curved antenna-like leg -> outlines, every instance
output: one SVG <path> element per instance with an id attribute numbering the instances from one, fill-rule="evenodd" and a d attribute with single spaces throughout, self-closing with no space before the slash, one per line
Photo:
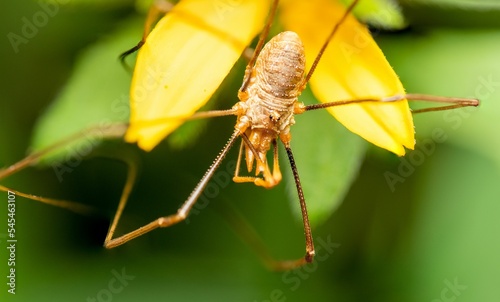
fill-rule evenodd
<path id="1" fill-rule="evenodd" d="M 306 248 L 306 252 L 304 257 L 299 259 L 287 261 L 279 261 L 280 266 L 279 268 L 283 270 L 289 270 L 303 265 L 307 263 L 312 262 L 315 254 L 315 250 L 312 235 L 305 199 L 297 169 L 291 148 L 290 149 L 289 143 L 284 143 L 292 171 L 298 195 L 303 220 L 305 239 Z"/>
<path id="2" fill-rule="evenodd" d="M 272 6 L 270 10 L 266 24 L 260 35 L 259 40 L 255 49 L 252 54 L 252 55 L 246 67 L 244 76 L 243 83 L 239 91 L 244 92 L 246 91 L 253 71 L 254 65 L 264 45 L 268 35 L 277 10 L 279 0 L 274 0 Z"/>
<path id="3" fill-rule="evenodd" d="M 19 161 L 3 169 L 0 169 L 0 180 L 19 172 L 28 167 L 35 164 L 43 158 L 48 155 L 64 146 L 83 138 L 98 137 L 102 139 L 107 138 L 122 138 L 126 130 L 126 124 L 114 124 L 104 129 L 98 126 L 90 128 L 68 137 L 51 145 L 44 149 L 30 154 Z M 100 212 L 92 207 L 72 201 L 43 197 L 31 194 L 24 193 L 12 188 L 10 188 L 0 185 L 0 191 L 13 192 L 17 195 L 22 197 L 69 210 L 73 212 L 85 215 L 94 215 Z"/>
<path id="4" fill-rule="evenodd" d="M 147 233 L 157 228 L 169 227 L 182 221 L 187 217 L 190 211 L 200 196 L 217 169 L 233 145 L 236 139 L 240 136 L 240 132 L 236 130 L 232 135 L 224 147 L 221 151 L 205 174 L 197 185 L 187 199 L 177 211 L 176 213 L 168 216 L 161 217 L 135 230 L 116 238 L 112 238 L 117 224 L 126 202 L 123 198 L 120 202 L 119 208 L 106 238 L 104 245 L 108 249 L 116 247 Z"/>
<path id="5" fill-rule="evenodd" d="M 435 111 L 440 111 L 465 107 L 475 107 L 479 106 L 480 102 L 478 99 L 466 98 L 446 97 L 429 95 L 419 94 L 407 94 L 405 95 L 397 95 L 378 99 L 376 98 L 371 98 L 351 100 L 343 100 L 325 103 L 305 105 L 298 103 L 294 109 L 294 114 L 300 114 L 308 111 L 346 105 L 368 103 L 391 103 L 405 100 L 414 101 L 419 101 L 441 103 L 449 105 L 412 110 L 412 114 Z"/>
<path id="6" fill-rule="evenodd" d="M 148 12 L 144 27 L 143 35 L 140 41 L 135 46 L 119 55 L 120 60 L 126 69 L 130 68 L 126 65 L 125 60 L 128 55 L 132 54 L 137 51 L 143 46 L 145 42 L 147 37 L 151 31 L 154 23 L 159 19 L 160 15 L 166 14 L 173 8 L 173 4 L 167 1 L 163 0 L 156 0 L 151 6 Z"/>

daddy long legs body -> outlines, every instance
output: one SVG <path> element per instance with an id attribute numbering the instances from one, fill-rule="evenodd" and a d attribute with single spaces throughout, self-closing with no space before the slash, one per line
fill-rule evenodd
<path id="1" fill-rule="evenodd" d="M 252 71 L 244 80 L 243 86 L 238 95 L 240 101 L 233 108 L 237 113 L 238 117 L 235 128 L 240 134 L 244 134 L 249 139 L 249 143 L 245 144 L 245 155 L 248 172 L 253 169 L 255 154 L 259 159 L 256 164 L 255 175 L 263 173 L 264 179 L 255 178 L 254 183 L 267 188 L 274 186 L 282 179 L 278 168 L 274 169 L 272 177 L 269 173 L 266 157 L 267 153 L 278 138 L 288 147 L 291 139 L 290 128 L 295 122 L 294 117 L 294 110 L 298 103 L 298 97 L 304 88 L 305 62 L 304 47 L 299 37 L 294 32 L 283 32 L 276 36 L 268 42 L 257 59 L 255 67 Z M 236 177 L 236 181 L 252 180 L 247 178 Z"/>
<path id="2" fill-rule="evenodd" d="M 262 33 L 254 53 L 247 66 L 243 83 L 238 93 L 240 101 L 229 110 L 214 111 L 197 113 L 190 118 L 196 118 L 231 115 L 238 116 L 233 134 L 214 162 L 176 214 L 160 218 L 137 230 L 118 238 L 111 239 L 116 219 L 105 243 L 106 247 L 115 247 L 143 234 L 159 227 L 167 227 L 185 219 L 227 153 L 234 144 L 237 138 L 241 137 L 242 141 L 234 178 L 235 182 L 251 182 L 258 186 L 271 188 L 279 183 L 282 177 L 279 165 L 277 140 L 283 143 L 289 160 L 299 199 L 304 228 L 306 248 L 305 256 L 300 259 L 273 263 L 273 267 L 279 269 L 290 269 L 312 261 L 315 253 L 305 198 L 290 144 L 292 136 L 290 130 L 295 122 L 294 115 L 303 113 L 307 111 L 343 105 L 372 102 L 383 102 L 392 103 L 417 98 L 426 100 L 426 96 L 416 95 L 398 95 L 378 99 L 372 98 L 332 102 L 305 106 L 297 100 L 313 73 L 330 41 L 358 1 L 353 1 L 335 25 L 316 57 L 308 73 L 306 73 L 304 46 L 297 34 L 289 31 L 279 34 L 263 46 L 279 1 L 274 1 L 268 21 Z M 456 104 L 460 106 L 477 105 L 476 100 L 458 99 L 437 99 L 430 96 L 429 100 Z M 241 162 L 244 155 L 248 173 L 254 172 L 254 176 L 240 176 Z M 267 159 L 267 153 L 272 150 L 273 156 L 272 170 Z"/>
<path id="3" fill-rule="evenodd" d="M 256 185 L 269 188 L 278 184 L 282 178 L 279 166 L 277 143 L 278 139 L 282 142 L 287 152 L 298 194 L 305 232 L 306 252 L 304 257 L 296 260 L 276 262 L 272 266 L 279 269 L 290 269 L 312 261 L 315 253 L 306 204 L 293 154 L 290 145 L 291 137 L 290 128 L 295 123 L 294 114 L 302 113 L 309 109 L 318 109 L 314 107 L 308 107 L 298 102 L 298 98 L 306 86 L 307 82 L 319 60 L 324 49 L 318 55 L 309 74 L 306 77 L 306 67 L 304 45 L 297 34 L 289 31 L 278 34 L 262 47 L 278 4 L 275 0 L 268 21 L 254 53 L 247 66 L 242 86 L 238 93 L 240 101 L 229 110 L 200 113 L 197 117 L 231 115 L 237 115 L 237 120 L 233 134 L 217 158 L 176 214 L 160 218 L 137 230 L 112 240 L 113 232 L 120 215 L 120 210 L 117 214 L 106 239 L 105 246 L 109 248 L 117 246 L 159 227 L 167 227 L 184 220 L 221 162 L 238 137 L 242 137 L 242 141 L 234 178 L 234 182 L 252 182 Z M 255 176 L 239 176 L 241 159 L 244 155 L 248 172 L 255 170 Z M 354 1 L 332 31 L 330 39 L 343 21 L 358 2 Z M 273 148 L 273 165 L 272 172 L 267 161 L 267 153 Z M 327 107 L 337 104 L 323 104 Z M 325 48 L 330 40 L 325 41 Z"/>
<path id="4" fill-rule="evenodd" d="M 274 1 L 269 18 L 254 53 L 247 66 L 242 86 L 238 94 L 240 100 L 232 109 L 197 113 L 192 116 L 179 119 L 192 119 L 221 116 L 235 115 L 237 119 L 234 131 L 228 142 L 187 199 L 175 214 L 161 217 L 146 225 L 117 238 L 113 238 L 118 223 L 133 185 L 135 173 L 130 173 L 116 213 L 104 243 L 106 248 L 112 248 L 125 243 L 154 229 L 173 225 L 185 219 L 226 155 L 238 138 L 242 139 L 234 181 L 239 182 L 251 182 L 259 186 L 270 188 L 279 183 L 281 179 L 278 157 L 278 140 L 282 142 L 286 150 L 293 174 L 299 198 L 305 230 L 306 255 L 298 260 L 278 262 L 274 268 L 289 269 L 313 260 L 314 248 L 304 196 L 290 145 L 291 137 L 290 130 L 294 123 L 294 115 L 309 110 L 367 102 L 397 102 L 407 99 L 412 99 L 411 95 L 400 95 L 377 99 L 365 99 L 341 101 L 305 106 L 298 102 L 298 97 L 305 87 L 328 44 L 357 1 L 354 1 L 334 28 L 307 74 L 303 46 L 298 35 L 292 32 L 284 32 L 273 38 L 263 47 L 278 1 Z M 3 176 L 10 174 L 33 162 L 42 155 L 36 155 L 3 171 Z M 455 99 L 439 100 L 431 98 L 428 100 L 447 102 L 462 106 L 477 105 L 476 100 Z M 244 156 L 248 172 L 254 172 L 253 176 L 240 176 L 242 156 Z M 273 162 L 271 168 L 266 156 L 272 150 Z M 413 96 L 416 98 L 425 100 L 425 96 Z M 39 198 L 40 201 L 50 201 L 49 199 Z M 163 121 L 152 121 L 154 125 Z"/>
<path id="5" fill-rule="evenodd" d="M 187 200 L 175 215 L 160 218 L 144 227 L 124 236 L 113 239 L 111 231 L 105 243 L 106 247 L 114 247 L 158 227 L 167 227 L 185 219 L 204 188 L 237 138 L 242 137 L 242 141 L 234 178 L 234 182 L 252 182 L 256 185 L 271 189 L 280 182 L 282 177 L 279 167 L 277 144 L 278 139 L 283 143 L 288 155 L 297 187 L 304 223 L 306 239 L 306 257 L 288 262 L 280 262 L 277 267 L 286 270 L 313 260 L 314 249 L 304 196 L 302 190 L 297 170 L 290 146 L 291 137 L 290 128 L 295 122 L 294 113 L 304 112 L 305 107 L 298 103 L 298 97 L 306 85 L 304 47 L 298 35 L 292 32 L 283 32 L 270 40 L 255 58 L 255 65 L 248 64 L 243 84 L 238 94 L 240 100 L 229 112 L 237 116 L 234 132 L 227 144 Z M 255 170 L 255 176 L 239 176 L 241 159 L 244 155 L 248 172 Z M 267 161 L 267 153 L 273 148 L 273 165 L 272 172 Z"/>

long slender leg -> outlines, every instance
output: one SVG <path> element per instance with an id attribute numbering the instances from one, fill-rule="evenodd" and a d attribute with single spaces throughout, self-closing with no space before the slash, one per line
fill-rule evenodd
<path id="1" fill-rule="evenodd" d="M 173 6 L 174 5 L 164 0 L 156 0 L 150 9 L 145 23 L 143 36 L 141 40 L 137 45 L 120 55 L 121 61 L 130 54 L 140 49 L 145 42 L 147 37 L 151 31 L 154 23 L 157 21 L 160 15 L 165 14 L 172 10 Z M 255 50 L 247 47 L 242 55 L 249 60 L 247 67 L 249 70 L 248 74 L 250 74 L 257 57 L 265 43 L 267 37 L 278 6 L 278 0 L 274 0 L 265 26 L 261 34 Z M 214 28 L 211 28 L 214 33 L 223 35 L 225 34 Z M 226 37 L 230 41 L 234 40 L 230 37 Z M 236 40 L 232 42 L 238 43 Z"/>
<path id="2" fill-rule="evenodd" d="M 290 270 L 312 261 L 314 254 L 314 248 L 305 201 L 293 156 L 288 146 L 287 151 L 292 168 L 304 219 L 304 227 L 306 239 L 306 257 L 295 260 L 278 260 L 274 258 L 256 231 L 240 213 L 235 209 L 232 204 L 223 199 L 224 205 L 218 205 L 216 209 L 230 225 L 232 229 L 256 254 L 265 265 L 270 269 L 276 271 L 281 271 Z M 274 160 L 273 177 L 277 178 L 275 171 L 281 175 L 278 164 L 278 153 L 276 141 L 273 141 Z"/>
<path id="3" fill-rule="evenodd" d="M 338 30 L 347 17 L 357 4 L 359 0 L 355 0 L 351 2 L 351 3 L 344 13 L 340 20 L 336 23 L 319 52 L 314 61 L 308 73 L 304 79 L 303 84 L 304 88 L 313 74 L 319 62 L 327 47 Z"/>
<path id="4" fill-rule="evenodd" d="M 347 105 L 365 103 L 395 102 L 404 100 L 406 98 L 403 96 L 397 96 L 386 99 L 388 100 L 373 98 L 362 99 L 350 100 L 343 100 L 325 103 L 321 103 L 308 105 L 304 105 L 298 102 L 294 109 L 294 114 L 300 114 L 308 111 L 327 108 L 332 107 Z"/>
<path id="5" fill-rule="evenodd" d="M 117 226 L 119 219 L 120 219 L 126 204 L 128 200 L 137 177 L 138 171 L 136 163 L 128 158 L 121 158 L 127 166 L 127 175 L 126 182 L 124 186 L 116 212 L 105 239 L 105 244 L 111 240 L 113 236 Z"/>
<path id="6" fill-rule="evenodd" d="M 370 99 L 350 100 L 310 105 L 306 106 L 299 104 L 295 109 L 295 114 L 299 114 L 306 111 L 344 105 L 369 102 L 392 102 L 406 99 L 411 100 L 417 100 L 452 104 L 443 106 L 421 109 L 412 111 L 413 114 L 434 111 L 439 111 L 471 106 L 479 106 L 479 100 L 475 99 L 463 98 L 443 97 L 419 94 L 407 94 L 405 95 L 399 95 L 378 99 Z M 303 81 L 303 86 L 306 86 L 313 74 L 326 49 L 342 24 L 347 18 L 359 1 L 360 0 L 353 0 L 344 13 L 339 21 L 335 25 L 326 40 L 322 46 L 311 67 Z"/>
<path id="7" fill-rule="evenodd" d="M 114 139 L 123 137 L 127 129 L 128 124 L 124 123 L 120 124 L 114 124 L 104 129 L 100 126 L 91 127 L 85 130 L 70 136 L 51 145 L 42 150 L 30 154 L 19 161 L 3 169 L 0 169 L 0 180 L 8 177 L 13 174 L 17 173 L 30 166 L 35 164 L 43 157 L 69 144 L 82 138 L 97 137 L 104 139 Z M 0 191 L 9 191 L 14 192 L 19 196 L 51 205 L 67 209 L 73 212 L 86 215 L 94 215 L 99 212 L 91 207 L 75 202 L 50 198 L 24 193 L 17 190 L 0 185 Z M 187 117 L 177 117 L 167 118 L 151 121 L 144 122 L 145 126 L 154 126 L 162 123 L 167 120 L 178 119 L 190 120 L 215 117 L 233 115 L 239 112 L 235 109 L 227 110 L 216 110 L 204 112 L 199 112 Z M 130 186 L 134 182 L 128 181 L 124 190 L 130 189 L 126 186 Z M 129 163 L 129 178 L 130 176 L 130 162 L 123 158 L 124 162 Z M 122 198 L 120 204 L 125 202 L 122 194 Z"/>
<path id="8" fill-rule="evenodd" d="M 229 225 L 232 231 L 234 231 L 238 236 L 241 239 L 256 253 L 260 260 L 264 263 L 266 267 L 272 270 L 280 270 L 281 266 L 279 261 L 275 260 L 258 234 L 252 226 L 248 222 L 244 216 L 237 210 L 235 209 L 233 204 L 224 198 L 221 198 L 221 203 L 214 204 L 214 208 L 224 219 Z"/>
<path id="9" fill-rule="evenodd" d="M 98 210 L 90 206 L 75 202 L 66 200 L 62 200 L 50 198 L 29 194 L 24 193 L 11 188 L 6 187 L 0 184 L 0 191 L 9 192 L 9 191 L 14 193 L 18 196 L 37 201 L 50 205 L 66 209 L 72 212 L 83 215 L 88 216 L 93 216 L 101 214 Z"/>
<path id="10" fill-rule="evenodd" d="M 268 35 L 277 10 L 279 0 L 274 0 L 265 26 L 260 35 L 259 40 L 250 60 L 249 61 L 246 67 L 243 83 L 239 91 L 241 92 L 245 92 L 248 86 L 250 80 L 254 65 L 264 45 Z"/>
<path id="11" fill-rule="evenodd" d="M 244 145 L 244 141 L 242 140 L 241 142 L 239 151 L 238 156 L 237 162 L 233 178 L 233 181 L 237 182 L 241 182 L 234 179 L 239 179 L 242 177 L 238 175 L 240 174 L 239 173 L 241 165 L 241 160 L 243 156 Z"/>
<path id="12" fill-rule="evenodd" d="M 135 121 L 134 124 L 137 127 L 152 127 L 164 124 L 173 120 L 182 121 L 187 121 L 200 119 L 218 117 L 234 115 L 238 114 L 238 109 L 228 109 L 226 110 L 216 110 L 197 112 L 191 115 L 187 116 L 183 116 L 167 117 L 151 120 L 145 120 Z"/>
<path id="13" fill-rule="evenodd" d="M 92 127 L 55 143 L 44 149 L 33 153 L 4 169 L 0 169 L 0 180 L 19 172 L 28 167 L 35 164 L 44 157 L 66 145 L 85 137 L 98 137 L 102 139 L 109 138 L 122 138 L 126 130 L 126 124 L 114 124 L 104 129 L 101 127 Z M 50 198 L 24 193 L 11 188 L 8 188 L 0 185 L 0 191 L 10 191 L 14 192 L 18 195 L 33 200 L 59 207 L 64 208 L 77 213 L 87 215 L 93 215 L 97 213 L 97 210 L 89 206 L 70 201 Z"/>
<path id="14" fill-rule="evenodd" d="M 283 271 L 295 268 L 298 265 L 291 265 L 291 263 L 295 263 L 296 261 L 279 260 L 274 257 L 273 256 L 265 243 L 255 229 L 241 213 L 234 207 L 233 203 L 222 197 L 218 203 L 214 203 L 214 209 L 228 224 L 231 229 L 257 256 L 269 270 L 278 271 Z"/>
<path id="15" fill-rule="evenodd" d="M 271 257 L 267 249 L 253 229 L 241 218 L 239 222 L 232 217 L 225 215 L 227 219 L 238 232 L 242 233 L 243 237 L 267 266 L 274 270 L 290 270 L 303 265 L 308 262 L 312 262 L 315 252 L 306 204 L 298 172 L 289 142 L 284 142 L 286 151 L 289 159 L 296 186 L 300 204 L 303 219 L 306 247 L 306 253 L 304 257 L 296 260 L 278 261 Z M 274 163 L 277 167 L 276 171 L 281 176 L 278 165 L 278 158 L 277 145 L 273 141 Z"/>
<path id="16" fill-rule="evenodd" d="M 419 101 L 442 103 L 451 104 L 442 106 L 413 110 L 412 113 L 418 113 L 434 111 L 439 111 L 471 106 L 476 107 L 479 105 L 480 101 L 476 99 L 464 98 L 445 97 L 419 94 L 408 94 L 404 95 L 397 95 L 389 97 L 379 98 L 381 99 L 372 98 L 352 100 L 344 100 L 332 102 L 308 105 L 304 105 L 298 102 L 294 109 L 294 114 L 300 114 L 306 111 L 321 109 L 338 106 L 365 103 L 388 103 L 402 101 L 402 100 Z"/>
<path id="17" fill-rule="evenodd" d="M 123 136 L 127 128 L 127 124 L 114 124 L 106 128 L 99 126 L 92 127 L 68 137 L 53 144 L 42 150 L 33 153 L 12 165 L 6 168 L 0 170 L 0 180 L 20 171 L 25 168 L 38 162 L 43 157 L 51 153 L 68 144 L 85 137 L 99 137 L 103 139 L 106 138 L 119 138 Z"/>
<path id="18" fill-rule="evenodd" d="M 135 52 L 141 48 L 144 44 L 148 35 L 151 31 L 154 23 L 159 19 L 160 15 L 166 14 L 173 8 L 173 4 L 167 1 L 163 0 L 156 0 L 151 6 L 148 13 L 144 27 L 144 30 L 142 38 L 137 45 L 128 50 L 124 52 L 120 55 L 120 59 L 124 65 L 124 61 L 127 56 Z"/>
<path id="19" fill-rule="evenodd" d="M 177 223 L 185 219 L 215 172 L 228 152 L 231 148 L 236 140 L 241 134 L 236 130 L 232 135 L 224 147 L 200 181 L 187 199 L 175 214 L 159 218 L 137 229 L 119 237 L 112 239 L 112 232 L 116 226 L 117 222 L 118 222 L 120 213 L 117 211 L 112 227 L 109 232 L 104 244 L 105 248 L 113 248 L 123 244 L 133 239 L 160 227 L 168 227 Z M 120 201 L 120 206 L 125 207 L 125 202 Z"/>
<path id="20" fill-rule="evenodd" d="M 315 252 L 311 229 L 309 221 L 305 199 L 299 177 L 298 172 L 293 155 L 292 151 L 288 142 L 285 142 L 285 148 L 288 156 L 297 190 L 303 221 L 305 238 L 306 248 L 306 252 L 304 257 L 296 260 L 286 261 L 281 262 L 282 269 L 287 270 L 295 268 L 305 264 L 305 263 L 312 262 L 315 254 Z"/>
<path id="21" fill-rule="evenodd" d="M 413 115 L 414 114 L 426 112 L 447 110 L 464 107 L 475 107 L 479 106 L 480 102 L 478 99 L 465 98 L 445 97 L 428 95 L 420 94 L 407 94 L 406 97 L 409 100 L 413 100 L 430 102 L 443 103 L 447 103 L 451 105 L 446 105 L 437 107 L 433 107 L 415 110 L 412 110 Z"/>

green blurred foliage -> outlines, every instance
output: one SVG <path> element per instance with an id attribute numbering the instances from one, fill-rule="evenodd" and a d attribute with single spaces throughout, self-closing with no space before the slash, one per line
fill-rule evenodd
<path id="1" fill-rule="evenodd" d="M 138 19 L 131 22 L 120 24 L 120 30 L 109 37 L 93 45 L 78 57 L 71 76 L 64 88 L 60 91 L 56 100 L 46 111 L 38 121 L 33 138 L 31 146 L 33 150 L 41 150 L 69 136 L 97 125 L 98 136 L 94 141 L 89 135 L 68 145 L 60 152 L 53 153 L 46 163 L 60 158 L 68 158 L 78 155 L 86 145 L 91 145 L 90 149 L 99 143 L 99 136 L 103 136 L 114 123 L 126 123 L 129 117 L 129 100 L 128 89 L 130 76 L 124 70 L 123 66 L 117 63 L 116 55 L 130 47 L 134 41 L 131 37 L 141 37 L 141 23 Z"/>
<path id="2" fill-rule="evenodd" d="M 321 225 L 341 204 L 353 181 L 357 175 L 368 145 L 364 140 L 349 131 L 333 118 L 328 112 L 322 110 L 310 112 L 296 117 L 297 125 L 294 125 L 292 147 L 297 163 L 305 196 L 307 196 L 309 217 L 313 226 Z M 282 160 L 283 169 L 287 172 L 285 178 L 291 206 L 298 221 L 302 219 L 294 180 L 288 167 L 288 162 Z M 308 88 L 302 93 L 300 100 L 306 104 L 319 103 Z M 282 157 L 286 159 L 286 152 L 282 152 Z"/>
<path id="3" fill-rule="evenodd" d="M 219 213 L 231 210 L 230 204 L 253 225 L 273 254 L 284 259 L 302 256 L 303 236 L 301 224 L 286 200 L 295 201 L 294 189 L 289 180 L 270 190 L 226 182 L 237 154 L 237 147 L 229 154 L 219 173 L 218 195 L 197 207 L 187 222 L 165 230 L 158 230 L 113 250 L 104 250 L 102 244 L 124 182 L 126 170 L 122 163 L 97 156 L 135 158 L 140 166 L 140 176 L 118 230 L 120 234 L 143 225 L 159 216 L 172 213 L 187 196 L 232 132 L 234 120 L 229 118 L 209 121 L 202 130 L 185 130 L 199 133 L 192 142 L 164 143 L 148 154 L 115 140 L 104 143 L 86 160 L 77 157 L 67 164 L 70 169 L 60 180 L 51 167 L 32 168 L 2 180 L 2 184 L 33 194 L 73 200 L 97 207 L 107 218 L 85 217 L 18 197 L 16 201 L 16 261 L 17 295 L 8 295 L 6 282 L 0 288 L 1 301 L 149 301 L 161 299 L 172 301 L 471 301 L 498 301 L 500 296 L 497 284 L 500 279 L 500 242 L 496 217 L 500 212 L 500 193 L 496 183 L 500 176 L 500 143 L 497 132 L 500 94 L 499 13 L 495 2 L 479 1 L 481 8 L 463 5 L 472 1 L 446 1 L 446 5 L 400 0 L 409 28 L 400 32 L 385 33 L 375 30 L 374 35 L 409 92 L 481 98 L 480 108 L 415 115 L 417 149 L 402 159 L 374 147 L 367 148 L 367 144 L 322 112 L 297 117 L 293 145 L 307 200 L 320 201 L 309 204 L 312 213 L 318 257 L 315 263 L 295 271 L 284 273 L 268 272 Z M 39 27 L 26 42 L 13 46 L 8 33 L 23 34 L 23 28 L 45 9 L 39 2 L 6 1 L 0 14 L 4 39 L 0 52 L 2 71 L 0 111 L 0 166 L 6 166 L 22 158 L 31 144 L 31 139 L 47 119 L 54 123 L 48 132 L 58 133 L 71 129 L 91 104 L 109 108 L 98 100 L 113 101 L 127 93 L 130 75 L 119 63 L 117 55 L 138 41 L 142 29 L 126 25 L 136 14 L 133 3 L 105 7 L 63 5 Z M 217 107 L 228 108 L 234 103 L 243 65 L 240 61 L 217 96 Z M 0 225 L 0 273 L 8 275 L 6 244 L 7 218 Z M 52 101 L 57 98 L 77 102 L 81 108 L 60 109 Z M 75 85 L 85 72 L 92 75 L 96 72 L 104 78 L 90 77 Z M 288 164 L 282 153 L 282 170 L 288 175 Z M 0 217 L 6 217 L 7 207 L 0 205 Z M 59 110 L 64 114 L 55 114 L 61 121 L 54 121 L 50 114 Z M 303 102 L 314 102 L 306 91 Z M 116 278 L 124 271 L 128 279 Z M 0 199 L 8 200 L 3 192 Z M 138 33 L 120 35 L 127 31 Z"/>
<path id="4" fill-rule="evenodd" d="M 355 15 L 364 22 L 378 28 L 391 29 L 395 30 L 404 28 L 408 25 L 404 17 L 401 13 L 401 8 L 395 0 L 372 0 L 368 1 L 359 1 L 354 10 Z M 352 1 L 344 0 L 339 1 L 343 3 L 347 6 L 352 3 Z"/>

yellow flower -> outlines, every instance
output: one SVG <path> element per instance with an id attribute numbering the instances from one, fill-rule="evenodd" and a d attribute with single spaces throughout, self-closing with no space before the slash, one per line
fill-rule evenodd
<path id="1" fill-rule="evenodd" d="M 156 126 L 144 125 L 144 121 L 158 120 L 167 117 L 181 117 L 190 116 L 207 102 L 251 41 L 260 31 L 264 23 L 269 8 L 267 0 L 213 1 L 198 0 L 184 0 L 175 6 L 173 10 L 160 20 L 146 40 L 138 55 L 130 92 L 131 98 L 131 109 L 130 126 L 125 138 L 129 142 L 137 142 L 141 149 L 150 150 L 182 124 L 182 120 L 171 120 Z"/>
<path id="2" fill-rule="evenodd" d="M 365 26 L 359 23 L 353 16 L 349 16 L 336 33 L 328 47 L 309 83 L 311 88 L 317 99 L 323 102 L 332 102 L 338 100 L 380 98 L 405 94 L 403 86 Z M 405 147 L 413 150 L 415 142 L 412 117 L 407 101 L 401 101 L 393 103 L 368 103 L 344 106 L 331 107 L 327 110 L 347 128 L 372 143 L 395 153 L 400 156 L 405 154 Z M 337 2 L 329 0 L 312 0 L 308 1 L 283 1 L 280 19 L 286 29 L 297 32 L 305 45 L 306 59 L 309 68 L 331 30 L 341 17 L 345 10 L 343 6 Z"/>
<path id="3" fill-rule="evenodd" d="M 126 141 L 135 142 L 143 149 L 150 150 L 181 124 L 182 120 L 173 120 L 157 126 L 144 126 L 140 121 L 157 120 L 167 117 L 182 117 L 191 115 L 207 102 L 251 40 L 263 27 L 269 7 L 268 1 L 262 0 L 217 1 L 193 0 L 183 0 L 157 24 L 139 53 L 131 89 L 131 112 L 130 127 L 126 136 Z M 331 42 L 310 81 L 312 91 L 321 102 L 370 98 L 378 99 L 406 93 L 401 83 L 364 25 L 360 24 L 353 16 L 349 16 Z M 327 110 L 350 130 L 376 145 L 400 155 L 405 155 L 405 148 L 414 149 L 414 136 L 412 116 L 406 100 L 388 103 L 366 103 L 332 107 Z M 292 30 L 299 34 L 304 44 L 309 68 L 333 26 L 337 23 L 345 10 L 342 5 L 330 0 L 315 0 L 311 1 L 283 1 L 279 19 L 286 30 Z"/>

